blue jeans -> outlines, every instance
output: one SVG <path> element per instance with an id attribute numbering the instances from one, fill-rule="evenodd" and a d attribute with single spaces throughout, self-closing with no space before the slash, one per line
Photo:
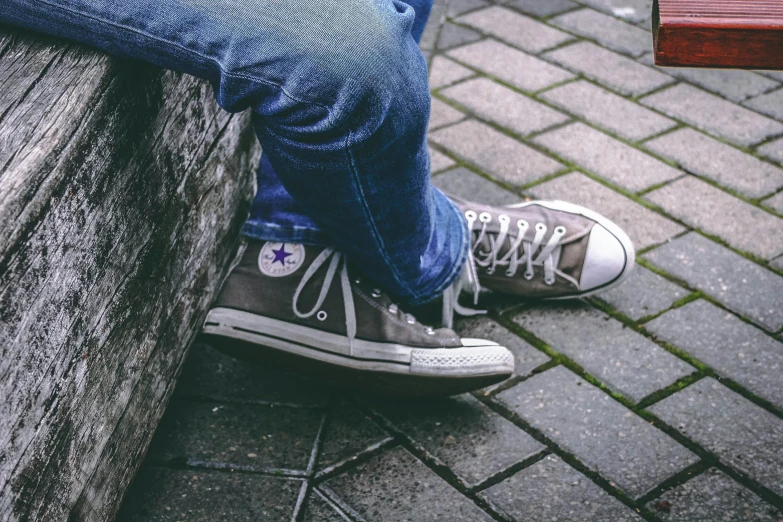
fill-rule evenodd
<path id="1" fill-rule="evenodd" d="M 256 239 L 335 245 L 370 278 L 396 298 L 411 304 L 425 303 L 441 294 L 458 276 L 467 255 L 468 233 L 461 215 L 442 193 L 431 185 L 426 137 L 430 103 L 426 63 L 417 45 L 431 7 L 430 0 L 13 0 L 0 0 L 0 22 L 40 31 L 91 45 L 118 56 L 139 59 L 211 81 L 218 104 L 231 113 L 252 108 L 254 126 L 264 152 L 258 175 L 258 191 L 243 233 Z"/>

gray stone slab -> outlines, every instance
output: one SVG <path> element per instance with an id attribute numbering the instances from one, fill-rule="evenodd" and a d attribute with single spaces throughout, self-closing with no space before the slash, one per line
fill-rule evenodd
<path id="1" fill-rule="evenodd" d="M 753 198 L 757 198 L 772 192 L 783 186 L 783 170 L 690 128 L 683 128 L 656 138 L 645 143 L 645 147 L 662 156 L 675 161 L 690 172 L 713 180 L 722 185 Z"/>
<path id="2" fill-rule="evenodd" d="M 532 187 L 527 191 L 540 199 L 553 199 L 567 201 L 595 210 L 618 224 L 630 237 L 636 249 L 641 249 L 664 241 L 684 231 L 683 227 L 646 208 L 580 173 L 571 173 Z"/>
<path id="3" fill-rule="evenodd" d="M 413 401 L 386 400 L 373 402 L 376 408 L 399 429 L 429 453 L 445 464 L 468 486 L 473 486 L 493 476 L 514 464 L 529 458 L 544 450 L 545 446 L 504 418 L 495 413 L 470 395 L 439 399 L 421 399 Z"/>
<path id="4" fill-rule="evenodd" d="M 234 467 L 255 470 L 306 470 L 323 414 L 318 410 L 307 408 L 270 407 L 251 404 L 200 403 L 176 400 L 170 403 L 152 441 L 148 455 L 152 462 L 171 462 L 210 466 L 219 468 Z"/>
<path id="5" fill-rule="evenodd" d="M 338 508 L 330 503 L 317 488 L 314 488 L 309 495 L 305 509 L 305 513 L 303 518 L 303 522 L 350 522 L 350 520 L 341 513 Z"/>
<path id="6" fill-rule="evenodd" d="M 668 75 L 685 80 L 691 83 L 718 94 L 735 102 L 740 102 L 748 98 L 764 93 L 780 84 L 753 71 L 733 69 L 715 69 L 679 67 L 659 68 L 654 66 L 654 59 L 652 54 L 647 54 L 640 58 L 640 62 L 651 66 Z"/>
<path id="7" fill-rule="evenodd" d="M 373 446 L 389 441 L 391 437 L 379 427 L 362 411 L 354 405 L 346 402 L 340 402 L 333 407 L 322 440 L 321 450 L 318 457 L 317 468 L 321 470 L 353 457 Z"/>
<path id="8" fill-rule="evenodd" d="M 783 514 L 762 499 L 715 468 L 710 469 L 679 486 L 667 492 L 657 499 L 648 503 L 647 507 L 665 521 L 745 522 L 778 522 L 783 519 Z"/>
<path id="9" fill-rule="evenodd" d="M 757 143 L 773 135 L 783 133 L 783 124 L 742 107 L 731 102 L 692 86 L 683 83 L 642 98 L 641 103 L 694 126 L 716 136 L 724 138 L 734 143 L 747 146 Z"/>
<path id="10" fill-rule="evenodd" d="M 491 319 L 480 316 L 471 318 L 461 318 L 455 321 L 454 330 L 464 338 L 472 338 L 487 339 L 498 343 L 506 347 L 515 355 L 515 368 L 512 377 L 530 375 L 534 369 L 550 361 L 549 357 Z M 493 389 L 499 385 L 495 385 L 490 389 Z"/>
<path id="11" fill-rule="evenodd" d="M 687 437 L 717 456 L 722 462 L 746 474 L 779 495 L 783 494 L 783 420 L 770 413 L 710 378 L 705 378 L 649 408 L 652 413 Z"/>
<path id="12" fill-rule="evenodd" d="M 569 0 L 515 0 L 505 5 L 507 5 L 528 14 L 539 17 L 546 17 L 560 13 L 577 7 L 577 4 Z"/>
<path id="13" fill-rule="evenodd" d="M 428 468 L 402 448 L 394 448 L 355 468 L 327 481 L 324 486 L 369 521 L 451 521 L 488 522 L 493 520 L 468 499 L 460 494 Z"/>
<path id="14" fill-rule="evenodd" d="M 683 175 L 683 173 L 659 160 L 580 122 L 576 122 L 536 137 L 533 141 L 601 177 L 633 192 L 639 191 Z"/>
<path id="15" fill-rule="evenodd" d="M 486 78 L 478 78 L 466 81 L 442 91 L 442 95 L 456 102 L 465 107 L 476 115 L 511 130 L 520 135 L 525 135 L 543 130 L 566 121 L 569 117 L 557 111 Z"/>
<path id="16" fill-rule="evenodd" d="M 433 58 L 430 70 L 429 77 L 430 88 L 435 89 L 451 84 L 474 75 L 475 73 L 469 69 L 441 55 L 438 55 Z"/>
<path id="17" fill-rule="evenodd" d="M 752 99 L 745 101 L 744 105 L 750 108 L 779 120 L 783 120 L 783 89 L 779 89 L 772 92 L 758 96 Z"/>
<path id="18" fill-rule="evenodd" d="M 783 279 L 782 277 L 695 233 L 689 233 L 666 244 L 644 255 L 645 259 L 669 273 L 687 281 L 689 285 L 700 290 L 718 300 L 727 307 L 769 330 L 776 331 L 783 327 Z"/>
<path id="19" fill-rule="evenodd" d="M 583 4 L 588 5 L 607 14 L 635 23 L 644 21 L 650 18 L 652 10 L 652 0 L 578 0 Z"/>
<path id="20" fill-rule="evenodd" d="M 783 344 L 733 315 L 704 300 L 698 300 L 664 314 L 644 326 L 658 338 L 681 349 L 709 366 L 722 376 L 730 378 L 755 394 L 783 409 Z"/>
<path id="21" fill-rule="evenodd" d="M 514 322 L 543 340 L 554 349 L 577 363 L 606 386 L 636 402 L 694 372 L 694 368 L 620 322 L 589 306 L 579 303 L 555 306 L 543 306 L 525 310 L 514 317 Z"/>
<path id="22" fill-rule="evenodd" d="M 771 78 L 781 82 L 783 82 L 783 71 L 761 70 L 756 71 L 756 72 L 769 78 Z"/>
<path id="23" fill-rule="evenodd" d="M 597 298 L 608 304 L 613 308 L 631 319 L 636 320 L 659 313 L 668 308 L 676 301 L 688 295 L 689 291 L 642 267 L 637 265 L 631 277 L 621 285 L 599 294 Z"/>
<path id="24" fill-rule="evenodd" d="M 632 56 L 636 57 L 648 52 L 652 47 L 652 35 L 647 31 L 636 26 L 625 22 L 613 16 L 609 16 L 589 8 L 585 8 L 566 13 L 551 19 L 550 23 L 566 30 L 594 40 L 607 48 Z"/>
<path id="25" fill-rule="evenodd" d="M 485 9 L 472 12 L 457 19 L 459 23 L 465 24 L 529 52 L 537 53 L 572 40 L 572 36 L 517 12 L 500 6 L 492 6 Z"/>
<path id="26" fill-rule="evenodd" d="M 556 62 L 566 68 L 579 73 L 613 90 L 625 95 L 636 96 L 643 94 L 674 81 L 671 77 L 617 53 L 603 48 L 591 42 L 582 41 L 568 46 L 559 48 L 542 55 L 546 59 Z"/>
<path id="27" fill-rule="evenodd" d="M 481 39 L 482 35 L 476 31 L 466 27 L 460 26 L 447 22 L 443 26 L 438 37 L 437 49 L 444 50 L 476 41 Z"/>
<path id="28" fill-rule="evenodd" d="M 689 176 L 675 181 L 670 184 L 647 194 L 645 198 L 658 205 L 669 214 L 694 227 L 719 237 L 734 247 L 766 259 L 770 259 L 783 252 L 783 219 L 739 199 L 694 177 Z"/>
<path id="29" fill-rule="evenodd" d="M 626 522 L 643 520 L 638 515 L 555 455 L 549 455 L 533 465 L 520 471 L 514 475 L 479 494 L 496 510 L 515 522 L 541 521 L 576 522 Z"/>
<path id="30" fill-rule="evenodd" d="M 783 163 L 783 138 L 779 138 L 781 139 L 774 140 L 759 147 L 758 146 L 757 152 L 761 155 L 765 157 L 769 158 L 779 163 Z"/>
<path id="31" fill-rule="evenodd" d="M 430 164 L 432 173 L 436 173 L 446 169 L 452 167 L 457 164 L 453 160 L 444 154 L 430 147 L 429 149 L 430 155 Z"/>
<path id="32" fill-rule="evenodd" d="M 485 0 L 448 0 L 447 5 L 448 5 L 447 12 L 449 17 L 455 17 L 470 11 L 489 6 L 489 2 Z"/>
<path id="33" fill-rule="evenodd" d="M 448 51 L 448 56 L 497 78 L 524 91 L 537 91 L 555 84 L 574 78 L 574 74 L 538 58 L 491 39 L 488 39 Z"/>
<path id="34" fill-rule="evenodd" d="M 145 466 L 138 473 L 117 517 L 117 522 L 206 522 L 244 520 L 262 520 L 272 522 L 290 522 L 297 499 L 302 484 L 301 480 L 277 478 L 256 475 L 185 469 L 170 469 Z"/>
<path id="35" fill-rule="evenodd" d="M 637 141 L 671 128 L 675 125 L 674 121 L 653 112 L 637 104 L 584 81 L 579 81 L 564 85 L 542 93 L 540 97 L 600 127 L 631 141 Z"/>
<path id="36" fill-rule="evenodd" d="M 511 185 L 519 186 L 561 170 L 564 166 L 555 160 L 488 126 L 473 120 L 469 120 L 429 134 L 431 141 L 451 151 L 456 155 L 477 166 L 490 175 Z"/>
<path id="37" fill-rule="evenodd" d="M 465 114 L 436 98 L 432 98 L 431 103 L 431 112 L 429 122 L 429 130 L 431 130 L 459 121 L 465 118 Z"/>
<path id="38" fill-rule="evenodd" d="M 582 462 L 634 498 L 638 498 L 665 480 L 698 460 L 691 452 L 601 391 L 559 365 L 498 394 L 497 399 Z"/>
<path id="39" fill-rule="evenodd" d="M 783 270 L 783 256 L 781 256 L 777 258 L 769 262 L 771 266 L 780 270 Z"/>
<path id="40" fill-rule="evenodd" d="M 313 405 L 324 405 L 331 392 L 331 388 L 320 381 L 262 366 L 248 363 L 228 356 L 205 344 L 195 343 L 190 350 L 175 390 L 175 396 L 184 397 L 195 397 L 226 402 L 250 402 L 280 404 Z"/>
<path id="41" fill-rule="evenodd" d="M 463 167 L 459 167 L 434 176 L 432 181 L 435 186 L 447 193 L 473 201 L 477 201 L 492 205 L 501 205 L 518 203 L 523 200 L 519 195 L 512 193 Z"/>
<path id="42" fill-rule="evenodd" d="M 762 201 L 762 204 L 774 210 L 780 214 L 783 214 L 783 192 L 780 192 L 775 195 L 769 198 Z"/>

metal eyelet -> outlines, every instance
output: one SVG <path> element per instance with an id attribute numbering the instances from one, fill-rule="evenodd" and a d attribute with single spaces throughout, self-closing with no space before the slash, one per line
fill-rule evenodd
<path id="1" fill-rule="evenodd" d="M 515 271 L 509 270 L 508 269 L 505 273 L 506 276 L 509 277 L 513 277 L 515 275 Z"/>
<path id="2" fill-rule="evenodd" d="M 534 273 L 533 271 L 527 272 L 529 271 L 525 271 L 524 276 L 526 280 L 530 280 L 534 277 Z"/>
<path id="3" fill-rule="evenodd" d="M 354 281 L 354 284 L 358 285 L 361 284 L 362 280 L 360 278 L 356 278 Z"/>
<path id="4" fill-rule="evenodd" d="M 407 317 L 406 320 L 407 323 L 412 325 L 416 323 L 416 319 L 412 317 Z"/>
<path id="5" fill-rule="evenodd" d="M 375 298 L 380 298 L 382 295 L 382 293 L 380 289 L 373 289 L 371 295 Z"/>
<path id="6" fill-rule="evenodd" d="M 427 326 L 425 332 L 430 335 L 434 335 L 435 334 L 435 330 L 430 326 Z"/>
<path id="7" fill-rule="evenodd" d="M 471 220 L 475 220 L 477 217 L 476 212 L 472 211 L 473 210 L 469 210 L 464 213 L 466 219 Z"/>
<path id="8" fill-rule="evenodd" d="M 491 275 L 494 274 L 495 270 L 495 269 L 491 267 L 487 267 L 485 272 L 487 275 Z"/>
<path id="9" fill-rule="evenodd" d="M 509 223 L 510 221 L 510 217 L 504 214 L 500 214 L 502 215 L 499 215 L 498 220 L 501 223 Z"/>
<path id="10" fill-rule="evenodd" d="M 564 226 L 559 226 L 555 228 L 555 232 L 558 234 L 563 235 L 566 233 L 566 230 Z"/>
<path id="11" fill-rule="evenodd" d="M 546 279 L 545 277 L 545 283 L 550 286 L 554 284 L 555 283 L 555 279 Z"/>
<path id="12" fill-rule="evenodd" d="M 328 315 L 325 311 L 322 310 L 318 312 L 316 316 L 319 321 L 323 321 L 327 319 Z"/>
<path id="13" fill-rule="evenodd" d="M 536 227 L 536 231 L 546 231 L 546 225 L 545 225 L 542 223 L 537 223 L 535 229 Z"/>
<path id="14" fill-rule="evenodd" d="M 528 222 L 523 219 L 519 219 L 517 222 L 517 226 L 521 228 L 527 229 L 529 226 Z"/>
<path id="15" fill-rule="evenodd" d="M 491 222 L 491 215 L 487 212 L 482 212 L 479 216 L 479 221 L 483 223 L 487 223 Z"/>
<path id="16" fill-rule="evenodd" d="M 399 309 L 398 310 L 398 306 L 396 304 L 392 304 L 388 306 L 388 311 L 393 314 L 397 314 Z"/>

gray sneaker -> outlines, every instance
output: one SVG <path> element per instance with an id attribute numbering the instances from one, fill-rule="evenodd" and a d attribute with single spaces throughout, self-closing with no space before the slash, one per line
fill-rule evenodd
<path id="1" fill-rule="evenodd" d="M 482 288 L 497 292 L 539 299 L 556 299 L 579 298 L 602 292 L 619 284 L 629 276 L 634 265 L 634 248 L 628 236 L 615 224 L 606 218 L 581 206 L 559 201 L 534 201 L 507 206 L 490 206 L 471 202 L 450 196 L 465 217 L 472 232 L 471 253 L 468 270 L 475 295 Z"/>
<path id="2" fill-rule="evenodd" d="M 334 249 L 301 245 L 251 241 L 228 277 L 205 321 L 203 333 L 212 337 L 211 344 L 238 357 L 272 362 L 287 369 L 318 375 L 341 384 L 358 386 L 396 395 L 450 395 L 483 387 L 508 378 L 514 370 L 514 358 L 506 348 L 493 342 L 477 339 L 461 339 L 454 331 L 444 328 L 435 329 L 421 324 L 411 315 L 405 313 L 384 294 L 363 277 Z"/>

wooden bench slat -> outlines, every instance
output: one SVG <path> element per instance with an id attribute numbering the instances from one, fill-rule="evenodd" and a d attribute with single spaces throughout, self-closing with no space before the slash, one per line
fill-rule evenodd
<path id="1" fill-rule="evenodd" d="M 783 69 L 783 0 L 748 1 L 744 0 L 655 0 L 653 8 L 653 24 L 655 63 L 662 66 L 723 67 L 765 69 Z"/>

